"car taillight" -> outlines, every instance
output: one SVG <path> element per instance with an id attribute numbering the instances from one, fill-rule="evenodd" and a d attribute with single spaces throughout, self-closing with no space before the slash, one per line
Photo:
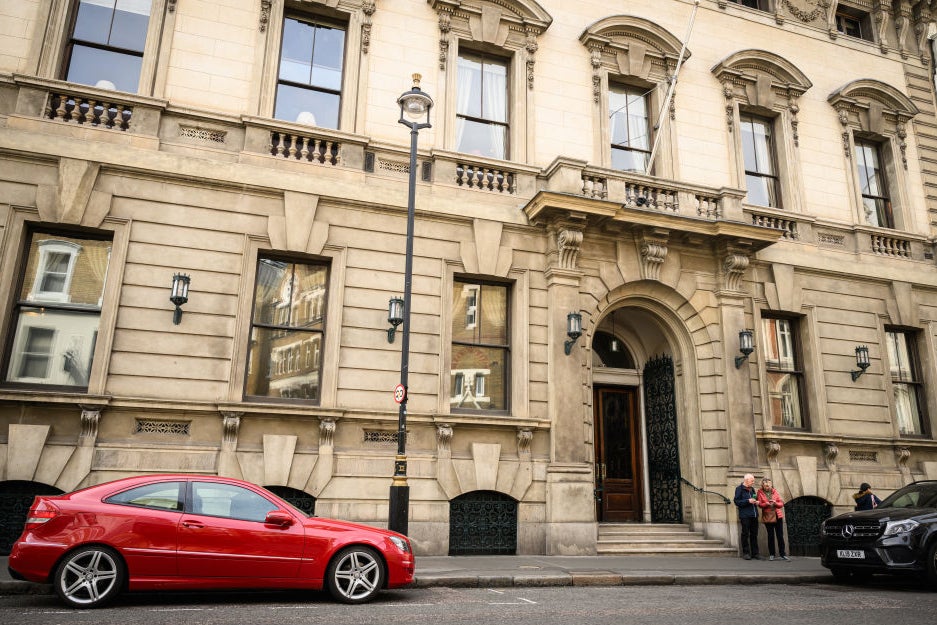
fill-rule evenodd
<path id="1" fill-rule="evenodd" d="M 46 504 L 41 507 L 34 507 L 30 509 L 25 524 L 27 528 L 33 527 L 44 524 L 59 515 L 59 509 Z"/>

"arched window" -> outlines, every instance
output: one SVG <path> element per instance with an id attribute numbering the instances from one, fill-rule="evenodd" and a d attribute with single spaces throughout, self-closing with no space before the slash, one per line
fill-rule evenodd
<path id="1" fill-rule="evenodd" d="M 794 498 L 784 506 L 788 538 L 789 555 L 815 557 L 820 556 L 819 545 L 820 527 L 823 521 L 831 517 L 833 509 L 832 504 L 821 498 L 810 496 Z"/>
<path id="2" fill-rule="evenodd" d="M 268 485 L 263 487 L 291 504 L 302 512 L 308 516 L 314 516 L 315 510 L 316 498 L 313 496 L 301 490 L 286 486 Z"/>
<path id="3" fill-rule="evenodd" d="M 515 555 L 517 547 L 517 520 L 518 502 L 511 497 L 498 492 L 481 490 L 466 493 L 450 501 L 450 522 L 449 555 Z"/>

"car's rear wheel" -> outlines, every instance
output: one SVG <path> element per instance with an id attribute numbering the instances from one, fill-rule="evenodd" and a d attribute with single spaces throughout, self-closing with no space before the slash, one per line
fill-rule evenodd
<path id="1" fill-rule="evenodd" d="M 120 556 L 112 549 L 102 546 L 88 546 L 76 550 L 68 554 L 57 567 L 53 582 L 56 593 L 65 603 L 76 608 L 89 608 L 102 606 L 112 600 L 122 589 L 126 581 L 126 568 Z"/>
<path id="2" fill-rule="evenodd" d="M 351 546 L 342 550 L 334 557 L 327 570 L 326 579 L 327 587 L 331 595 L 338 601 L 345 603 L 363 603 L 371 600 L 382 587 L 385 573 L 382 559 L 374 549 L 362 546 Z"/>
<path id="3" fill-rule="evenodd" d="M 926 566 L 928 579 L 932 589 L 937 590 L 937 539 L 931 543 L 927 553 L 927 561 Z"/>

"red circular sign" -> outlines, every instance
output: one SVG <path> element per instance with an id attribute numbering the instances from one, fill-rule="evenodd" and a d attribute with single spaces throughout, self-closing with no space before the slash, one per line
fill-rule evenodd
<path id="1" fill-rule="evenodd" d="M 405 387 L 401 384 L 397 384 L 394 389 L 394 399 L 396 403 L 401 404 L 406 398 L 406 391 Z"/>

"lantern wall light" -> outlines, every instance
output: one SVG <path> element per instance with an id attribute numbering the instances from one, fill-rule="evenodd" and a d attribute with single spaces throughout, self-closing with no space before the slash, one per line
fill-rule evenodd
<path id="1" fill-rule="evenodd" d="M 750 354 L 754 351 L 753 338 L 753 330 L 749 329 L 746 329 L 739 332 L 739 351 L 741 352 L 742 356 L 735 357 L 735 365 L 737 369 L 747 360 Z"/>
<path id="2" fill-rule="evenodd" d="M 173 324 L 178 325 L 180 324 L 183 312 L 181 306 L 188 302 L 188 294 L 190 282 L 190 276 L 180 273 L 173 274 L 170 301 L 175 305 L 175 309 L 173 319 Z"/>
<path id="3" fill-rule="evenodd" d="M 570 312 L 567 316 L 567 329 L 566 333 L 569 338 L 564 344 L 565 354 L 570 355 L 573 346 L 582 333 L 582 323 L 581 314 L 578 312 Z"/>
<path id="4" fill-rule="evenodd" d="M 859 369 L 851 372 L 852 381 L 856 381 L 865 371 L 870 366 L 869 353 L 868 347 L 864 345 L 860 345 L 855 348 L 856 364 Z"/>
<path id="5" fill-rule="evenodd" d="M 387 322 L 392 325 L 387 330 L 387 337 L 388 343 L 393 343 L 397 327 L 403 322 L 403 318 L 404 300 L 399 297 L 394 297 L 389 300 Z"/>

